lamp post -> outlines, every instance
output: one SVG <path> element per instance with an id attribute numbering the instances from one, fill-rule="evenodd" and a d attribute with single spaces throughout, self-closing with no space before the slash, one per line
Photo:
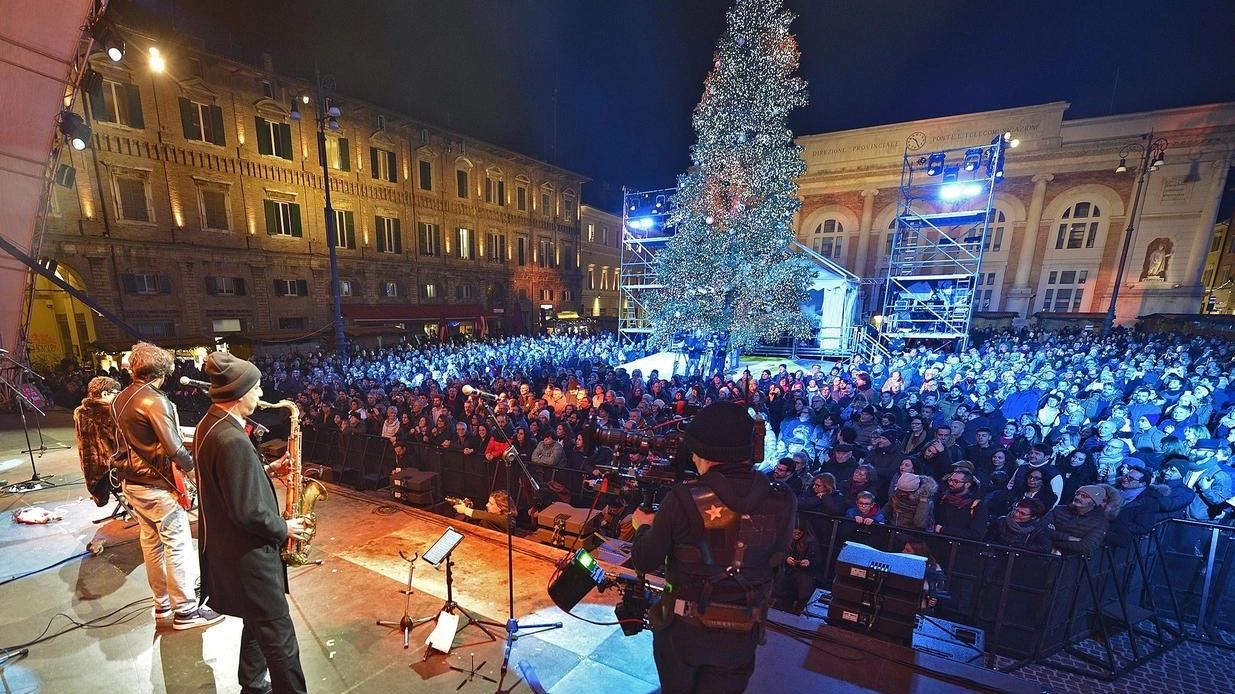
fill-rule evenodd
<path id="1" fill-rule="evenodd" d="M 325 214 L 330 271 L 331 275 L 330 282 L 336 348 L 345 355 L 348 351 L 343 329 L 343 322 L 341 310 L 341 297 L 337 258 L 337 232 L 335 215 L 331 200 L 329 165 L 327 159 L 326 130 L 336 131 L 340 129 L 338 118 L 341 114 L 340 109 L 326 100 L 334 94 L 335 88 L 333 79 L 329 77 L 324 79 L 315 65 L 315 86 L 314 97 L 318 152 L 322 168 L 325 205 Z M 302 120 L 298 105 L 294 101 L 290 117 L 297 121 Z M 307 103 L 308 95 L 302 99 Z"/>
<path id="2" fill-rule="evenodd" d="M 1125 264 L 1130 248 L 1136 221 L 1143 206 L 1144 187 L 1150 173 L 1156 171 L 1164 162 L 1164 152 L 1170 143 L 1164 138 L 1154 138 L 1154 133 L 1151 131 L 1142 137 L 1143 143 L 1131 143 L 1121 148 L 1119 164 L 1114 172 L 1121 173 L 1128 171 L 1127 160 L 1134 156 L 1140 159 L 1137 169 L 1137 179 L 1131 204 L 1116 275 L 1106 316 L 1104 322 L 1104 332 L 1109 332 L 1113 327 L 1116 314 L 1117 301 L 1125 270 Z"/>

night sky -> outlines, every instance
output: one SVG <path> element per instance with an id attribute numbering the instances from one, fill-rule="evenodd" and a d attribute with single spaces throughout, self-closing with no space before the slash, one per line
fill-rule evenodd
<path id="1" fill-rule="evenodd" d="M 617 211 L 621 185 L 642 189 L 671 187 L 688 164 L 694 137 L 690 122 L 730 0 L 114 0 L 110 13 L 137 25 L 160 21 L 207 40 L 208 49 L 256 64 L 260 53 L 269 52 L 279 73 L 312 77 L 314 59 L 337 80 L 339 91 L 559 165 L 594 179 L 584 190 L 584 202 Z M 793 26 L 802 55 L 801 75 L 809 82 L 811 104 L 790 116 L 794 133 L 808 134 L 1056 101 L 1070 101 L 1069 119 L 1235 100 L 1235 3 L 1230 0 L 1049 0 L 1000 2 L 987 0 L 785 0 L 798 17 Z"/>

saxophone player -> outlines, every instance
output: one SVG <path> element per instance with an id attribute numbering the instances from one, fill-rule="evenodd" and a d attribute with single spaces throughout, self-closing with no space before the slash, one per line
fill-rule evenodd
<path id="1" fill-rule="evenodd" d="M 260 371 L 252 363 L 220 351 L 207 356 L 204 369 L 210 381 L 209 395 L 213 404 L 196 428 L 195 440 L 200 508 L 199 539 L 202 573 L 202 594 L 218 612 L 243 619 L 238 671 L 242 694 L 307 692 L 307 688 L 286 596 L 288 590 L 287 571 L 279 552 L 289 538 L 306 539 L 312 531 L 307 519 L 299 517 L 283 519 L 272 482 L 244 428 L 245 419 L 255 411 L 262 395 Z"/>

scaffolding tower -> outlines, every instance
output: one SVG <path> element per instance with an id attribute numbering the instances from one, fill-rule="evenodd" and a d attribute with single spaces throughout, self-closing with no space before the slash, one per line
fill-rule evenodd
<path id="1" fill-rule="evenodd" d="M 623 217 L 621 259 L 619 277 L 619 337 L 623 346 L 642 341 L 652 332 L 651 320 L 647 309 L 647 299 L 649 294 L 663 288 L 657 281 L 653 264 L 656 253 L 667 244 L 674 234 L 668 223 L 671 203 L 676 188 L 637 192 L 623 189 Z"/>
<path id="2" fill-rule="evenodd" d="M 1016 144 L 1009 133 L 1000 133 L 989 144 L 928 152 L 911 151 L 923 141 L 910 136 L 904 155 L 894 237 L 886 275 L 881 336 L 887 343 L 895 340 L 930 339 L 943 342 L 954 341 L 958 351 L 966 346 L 993 206 L 995 186 L 1003 179 L 1005 149 Z"/>

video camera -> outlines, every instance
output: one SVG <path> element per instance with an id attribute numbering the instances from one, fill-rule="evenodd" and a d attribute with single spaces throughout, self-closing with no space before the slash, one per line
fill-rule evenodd
<path id="1" fill-rule="evenodd" d="M 550 585 L 548 593 L 555 604 L 568 614 L 580 600 L 595 587 L 599 593 L 613 587 L 619 591 L 621 600 L 614 610 L 623 632 L 627 636 L 636 635 L 648 626 L 648 611 L 659 600 L 662 589 L 649 583 L 643 575 L 638 575 L 607 573 L 585 549 L 579 549 L 566 559 L 557 578 Z"/>

